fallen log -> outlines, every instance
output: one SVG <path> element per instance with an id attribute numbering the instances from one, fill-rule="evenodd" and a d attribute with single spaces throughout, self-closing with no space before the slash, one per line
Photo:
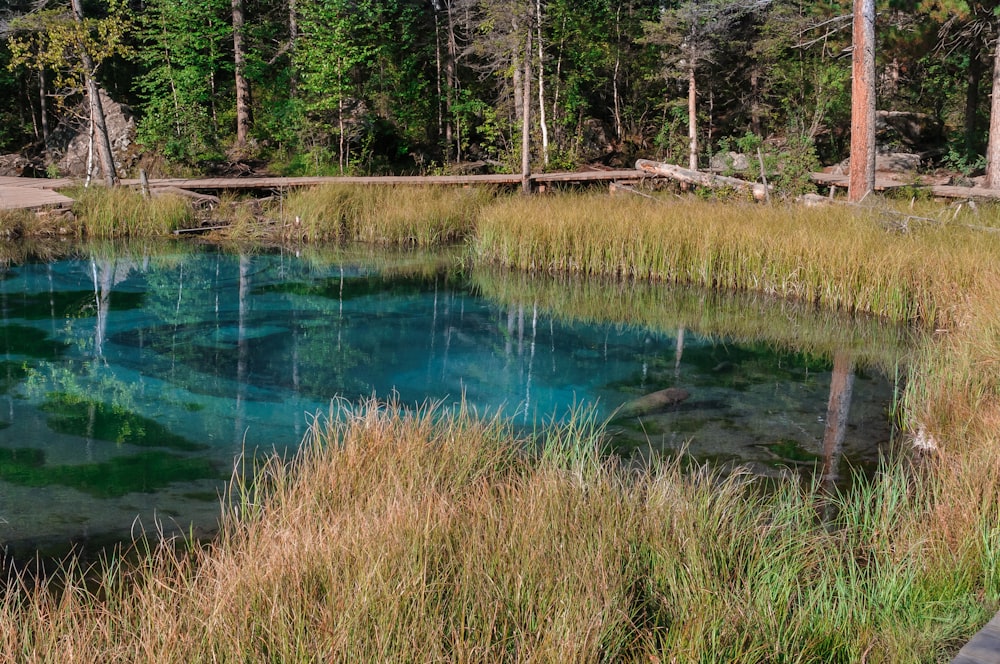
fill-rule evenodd
<path id="1" fill-rule="evenodd" d="M 763 201 L 768 198 L 770 187 L 763 184 L 693 170 L 666 163 L 647 160 L 638 160 L 635 165 L 637 170 L 682 182 L 715 189 L 732 189 L 737 191 L 750 193 L 758 201 Z"/>
<path id="2" fill-rule="evenodd" d="M 690 395 L 688 391 L 681 388 L 671 387 L 648 394 L 628 402 L 620 407 L 617 414 L 619 418 L 626 417 L 642 416 L 656 412 L 678 404 L 688 399 Z"/>

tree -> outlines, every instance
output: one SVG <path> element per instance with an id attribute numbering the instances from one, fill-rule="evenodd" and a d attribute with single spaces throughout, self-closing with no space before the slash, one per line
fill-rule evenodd
<path id="1" fill-rule="evenodd" d="M 464 0 L 462 8 L 471 15 L 472 38 L 468 51 L 478 59 L 477 68 L 485 75 L 495 77 L 498 81 L 498 96 L 501 102 L 512 99 L 514 111 L 511 126 L 520 128 L 521 137 L 520 161 L 524 189 L 529 189 L 530 163 L 530 147 L 531 85 L 533 53 L 532 40 L 535 29 L 535 0 Z"/>
<path id="2" fill-rule="evenodd" d="M 173 0 L 146 0 L 146 9 L 139 21 L 139 39 L 138 58 L 147 70 L 136 79 L 136 87 L 144 102 L 144 112 L 138 127 L 139 140 L 147 146 L 163 153 L 169 160 L 194 161 L 216 156 L 220 130 L 219 122 L 220 106 L 224 107 L 225 80 L 231 65 L 225 45 L 230 38 L 231 25 L 225 18 L 230 4 L 224 0 L 201 0 L 178 3 Z"/>
<path id="3" fill-rule="evenodd" d="M 60 90 L 60 98 L 64 100 L 83 89 L 88 102 L 91 123 L 106 185 L 113 186 L 117 183 L 117 174 L 100 95 L 100 86 L 97 80 L 98 71 L 104 61 L 114 56 L 131 54 L 126 39 L 132 25 L 125 0 L 109 0 L 106 16 L 99 19 L 85 18 L 80 0 L 72 0 L 69 7 L 45 9 L 22 16 L 11 24 L 12 33 L 7 42 L 12 54 L 12 66 L 29 65 L 39 70 L 47 68 L 56 72 L 55 86 Z"/>
<path id="4" fill-rule="evenodd" d="M 700 68 L 706 63 L 711 62 L 721 43 L 747 15 L 761 11 L 769 5 L 771 0 L 688 0 L 677 7 L 662 10 L 659 22 L 645 22 L 643 27 L 645 41 L 664 48 L 663 59 L 667 66 L 666 73 L 668 77 L 682 76 L 687 82 L 688 94 L 689 169 L 698 170 L 698 158 L 697 81 Z"/>
<path id="5" fill-rule="evenodd" d="M 855 0 L 853 16 L 852 85 L 851 138 L 848 201 L 860 202 L 874 189 L 875 175 L 875 33 L 874 29 L 875 17 L 874 0 Z"/>
<path id="6" fill-rule="evenodd" d="M 243 0 L 231 0 L 231 8 L 233 32 L 234 74 L 236 97 L 236 152 L 242 152 L 246 147 L 251 123 L 250 100 L 250 90 L 246 75 L 246 52 L 244 44 L 245 19 L 244 14 Z"/>

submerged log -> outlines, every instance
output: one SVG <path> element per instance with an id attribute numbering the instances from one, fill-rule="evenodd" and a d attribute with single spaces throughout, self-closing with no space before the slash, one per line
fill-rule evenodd
<path id="1" fill-rule="evenodd" d="M 659 411 L 682 402 L 689 398 L 689 392 L 681 388 L 672 387 L 648 394 L 628 402 L 621 407 L 618 412 L 618 417 L 631 417 L 645 415 Z"/>
<path id="2" fill-rule="evenodd" d="M 640 159 L 636 163 L 636 169 L 646 173 L 669 178 L 681 182 L 716 189 L 733 189 L 737 191 L 750 193 L 758 201 L 763 201 L 767 199 L 770 188 L 766 185 L 749 181 L 697 171 L 666 163 Z"/>

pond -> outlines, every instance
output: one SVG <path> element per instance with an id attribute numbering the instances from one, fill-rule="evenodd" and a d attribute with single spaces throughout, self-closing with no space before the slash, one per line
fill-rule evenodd
<path id="1" fill-rule="evenodd" d="M 294 452 L 316 414 L 330 411 L 331 400 L 396 395 L 402 404 L 466 401 L 481 412 L 503 411 L 525 433 L 584 407 L 609 424 L 613 448 L 625 458 L 643 459 L 653 452 L 689 452 L 693 458 L 723 465 L 744 464 L 759 475 L 821 471 L 834 478 L 874 463 L 890 442 L 895 375 L 887 377 L 905 350 L 906 332 L 764 299 L 730 298 L 696 291 L 535 279 L 460 268 L 454 254 L 423 256 L 342 251 L 301 256 L 286 251 L 227 253 L 214 248 L 172 247 L 152 249 L 84 248 L 69 258 L 8 264 L 0 279 L 0 542 L 14 555 L 57 552 L 72 544 L 95 545 L 128 538 L 142 530 L 206 534 L 216 528 L 221 495 L 242 454 Z"/>

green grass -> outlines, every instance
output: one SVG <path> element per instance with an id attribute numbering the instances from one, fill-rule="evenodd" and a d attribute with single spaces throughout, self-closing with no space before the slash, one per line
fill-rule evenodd
<path id="1" fill-rule="evenodd" d="M 473 231 L 478 211 L 490 202 L 494 194 L 485 188 L 467 189 L 445 187 L 367 186 L 330 185 L 291 193 L 282 210 L 284 231 L 294 238 L 316 241 L 352 241 L 383 245 L 400 245 L 426 247 L 456 242 L 469 236 Z"/>
<path id="2" fill-rule="evenodd" d="M 160 195 L 145 199 L 138 191 L 122 187 L 111 189 L 95 186 L 67 193 L 76 200 L 73 209 L 82 227 L 84 236 L 88 238 L 118 238 L 164 236 L 177 229 L 191 226 L 194 220 L 194 214 L 189 202 L 180 196 Z"/>

